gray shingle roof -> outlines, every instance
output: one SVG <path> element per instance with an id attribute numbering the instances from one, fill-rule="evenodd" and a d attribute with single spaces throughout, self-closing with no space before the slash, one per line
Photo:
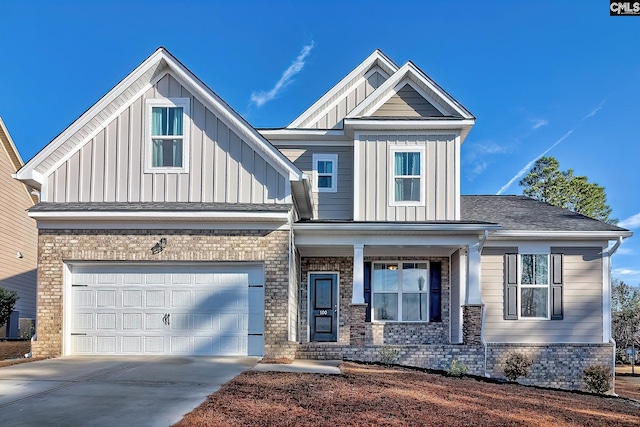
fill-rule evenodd
<path id="1" fill-rule="evenodd" d="M 114 212 L 119 211 L 129 212 L 160 211 L 168 212 L 175 211 L 181 212 L 192 211 L 198 212 L 213 211 L 236 212 L 288 212 L 292 206 L 291 204 L 259 204 L 237 203 L 201 203 L 179 202 L 134 202 L 130 203 L 124 202 L 57 203 L 49 202 L 41 202 L 31 208 L 31 212 L 75 211 L 92 211 L 103 212 L 110 211 Z"/>
<path id="2" fill-rule="evenodd" d="M 502 230 L 552 231 L 628 231 L 624 229 L 583 215 L 523 196 L 513 195 L 504 196 L 490 195 L 462 195 L 461 200 L 461 220 L 466 221 L 478 220 L 498 223 L 502 225 Z"/>

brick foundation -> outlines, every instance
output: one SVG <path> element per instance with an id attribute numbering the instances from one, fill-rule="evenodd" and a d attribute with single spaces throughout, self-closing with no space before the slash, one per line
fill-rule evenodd
<path id="1" fill-rule="evenodd" d="M 84 261 L 96 262 L 105 261 L 154 262 L 226 262 L 245 261 L 260 262 L 264 263 L 265 285 L 265 357 L 293 357 L 297 345 L 288 341 L 289 245 L 289 231 L 257 230 L 50 230 L 43 229 L 39 234 L 37 341 L 32 344 L 34 357 L 53 357 L 62 355 L 63 279 L 65 263 Z M 163 237 L 167 239 L 166 249 L 155 255 L 149 249 Z"/>

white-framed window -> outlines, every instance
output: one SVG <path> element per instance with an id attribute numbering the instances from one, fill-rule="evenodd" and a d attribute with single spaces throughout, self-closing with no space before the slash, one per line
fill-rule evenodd
<path id="1" fill-rule="evenodd" d="M 390 205 L 423 205 L 425 199 L 424 195 L 425 191 L 425 159 L 424 150 L 420 148 L 403 147 L 392 147 L 390 150 L 390 163 L 389 167 L 390 175 L 389 192 L 390 196 L 389 199 Z"/>
<path id="2" fill-rule="evenodd" d="M 519 254 L 518 290 L 520 303 L 518 308 L 519 314 L 519 318 L 525 319 L 529 318 L 536 319 L 549 319 L 550 303 L 550 294 L 549 296 L 550 282 L 549 254 Z"/>
<path id="3" fill-rule="evenodd" d="M 147 125 L 145 149 L 146 156 L 145 167 L 145 172 L 188 172 L 190 98 L 173 98 L 157 99 L 147 99 L 146 103 Z"/>
<path id="4" fill-rule="evenodd" d="M 374 262 L 372 268 L 372 320 L 390 322 L 429 322 L 429 267 L 427 261 L 389 261 L 387 262 Z"/>
<path id="5" fill-rule="evenodd" d="M 338 168 L 338 154 L 313 154 L 312 158 L 313 166 L 313 191 L 320 192 L 337 192 Z"/>

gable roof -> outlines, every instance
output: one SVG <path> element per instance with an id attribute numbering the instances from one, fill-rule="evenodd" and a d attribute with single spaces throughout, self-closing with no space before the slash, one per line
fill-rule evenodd
<path id="1" fill-rule="evenodd" d="M 288 125 L 286 129 L 292 129 L 304 127 L 316 118 L 320 116 L 335 100 L 342 96 L 371 70 L 377 67 L 388 76 L 392 75 L 398 70 L 398 66 L 381 51 L 377 49 L 314 103 Z"/>
<path id="2" fill-rule="evenodd" d="M 495 234 L 503 234 L 513 232 L 524 234 L 531 232 L 575 232 L 587 234 L 593 232 L 601 234 L 605 237 L 628 237 L 632 235 L 630 231 L 562 208 L 521 195 L 461 195 L 461 221 L 487 221 L 501 224 L 501 230 Z"/>
<path id="3" fill-rule="evenodd" d="M 74 154 L 80 147 L 89 141 L 107 124 L 129 106 L 156 82 L 168 72 L 175 74 L 203 104 L 216 113 L 218 117 L 238 130 L 250 146 L 262 155 L 278 170 L 292 181 L 305 181 L 305 175 L 222 99 L 163 47 L 159 48 L 105 95 L 48 144 L 17 172 L 17 178 L 22 181 L 37 188 L 42 184 L 46 176 Z"/>
<path id="4" fill-rule="evenodd" d="M 16 172 L 22 167 L 24 163 L 3 121 L 0 116 L 0 144 L 6 153 L 13 168 L 12 173 Z M 34 203 L 38 202 L 37 196 L 31 193 L 28 186 L 24 185 L 24 189 L 29 197 Z"/>

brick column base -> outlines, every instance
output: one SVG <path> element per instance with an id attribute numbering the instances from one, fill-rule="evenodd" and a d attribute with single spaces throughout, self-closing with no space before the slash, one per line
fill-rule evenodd
<path id="1" fill-rule="evenodd" d="M 365 343 L 365 325 L 367 304 L 350 304 L 349 308 L 350 312 L 349 314 L 350 334 L 350 345 L 355 346 L 363 346 Z"/>
<path id="2" fill-rule="evenodd" d="M 480 304 L 478 305 L 467 305 L 463 306 L 463 343 L 466 345 L 482 345 L 482 313 L 485 305 Z"/>

